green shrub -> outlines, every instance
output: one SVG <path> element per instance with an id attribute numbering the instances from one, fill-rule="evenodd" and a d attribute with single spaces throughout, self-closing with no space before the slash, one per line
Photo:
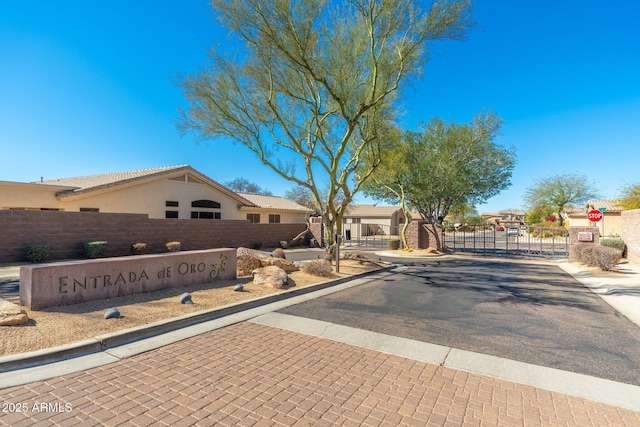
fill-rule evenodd
<path id="1" fill-rule="evenodd" d="M 324 277 L 333 277 L 333 269 L 331 263 L 323 260 L 313 260 L 304 264 L 303 268 L 303 272 L 314 275 Z"/>
<path id="2" fill-rule="evenodd" d="M 146 243 L 136 243 L 130 246 L 130 254 L 133 255 L 142 255 L 146 253 L 147 246 Z"/>
<path id="3" fill-rule="evenodd" d="M 37 263 L 41 262 L 47 258 L 49 254 L 49 245 L 45 243 L 39 244 L 32 244 L 28 245 L 26 259 L 31 262 Z"/>
<path id="4" fill-rule="evenodd" d="M 617 249 L 621 251 L 623 257 L 625 257 L 626 253 L 626 246 L 625 242 L 621 239 L 617 239 L 607 238 L 609 239 L 604 239 L 600 240 L 600 245 L 604 247 L 611 247 Z"/>
<path id="5" fill-rule="evenodd" d="M 393 240 L 389 240 L 388 242 L 388 246 L 390 250 L 398 250 L 400 247 L 400 240 L 395 239 Z"/>
<path id="6" fill-rule="evenodd" d="M 280 241 L 278 247 L 282 249 L 286 249 L 288 245 L 287 241 Z"/>
<path id="7" fill-rule="evenodd" d="M 166 243 L 166 250 L 169 252 L 177 252 L 181 250 L 181 243 L 176 241 L 174 241 Z"/>
<path id="8" fill-rule="evenodd" d="M 103 256 L 103 254 L 107 246 L 108 241 L 88 241 L 84 243 L 85 254 L 86 258 L 93 259 Z"/>

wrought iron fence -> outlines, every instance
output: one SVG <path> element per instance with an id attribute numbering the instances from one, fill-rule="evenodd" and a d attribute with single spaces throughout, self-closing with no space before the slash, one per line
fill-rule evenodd
<path id="1" fill-rule="evenodd" d="M 368 246 L 383 247 L 387 248 L 389 240 L 400 240 L 398 227 L 385 224 L 353 223 L 342 224 L 343 230 L 343 246 Z"/>
<path id="2" fill-rule="evenodd" d="M 478 226 L 462 226 L 457 228 L 444 230 L 443 244 L 450 249 L 457 251 L 503 255 L 510 255 L 550 257 L 569 257 L 569 234 L 567 229 L 555 227 L 515 226 L 498 226 L 480 225 Z"/>

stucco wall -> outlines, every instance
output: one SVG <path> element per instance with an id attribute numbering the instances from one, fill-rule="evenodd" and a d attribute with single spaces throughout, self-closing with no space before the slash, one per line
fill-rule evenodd
<path id="1" fill-rule="evenodd" d="M 165 218 L 166 210 L 179 211 L 179 219 L 191 219 L 191 211 L 200 211 L 204 210 L 221 213 L 221 219 L 247 219 L 245 215 L 237 209 L 238 202 L 204 184 L 193 182 L 184 182 L 168 179 L 166 180 L 143 183 L 128 187 L 118 186 L 112 191 L 89 192 L 86 196 L 76 196 L 69 198 L 60 198 L 60 206 L 67 211 L 78 211 L 82 208 L 99 208 L 100 212 L 109 213 L 118 213 L 122 212 L 148 214 L 150 218 Z M 220 209 L 210 209 L 192 208 L 191 202 L 202 199 L 215 201 L 221 204 Z M 166 207 L 166 201 L 178 201 L 179 207 Z"/>
<path id="2" fill-rule="evenodd" d="M 56 191 L 60 191 L 64 187 L 51 186 L 28 183 L 21 183 L 5 181 L 0 181 L 0 209 L 20 208 L 27 209 L 38 209 L 45 208 L 56 209 L 60 208 L 59 201 L 55 195 Z"/>
<path id="3" fill-rule="evenodd" d="M 246 219 L 247 214 L 260 214 L 260 223 L 269 223 L 269 214 L 275 214 L 280 215 L 280 223 L 296 223 L 298 224 L 302 223 L 306 224 L 307 220 L 307 212 L 295 212 L 277 211 L 265 209 L 247 208 L 242 208 L 240 211 L 240 219 Z"/>
<path id="4" fill-rule="evenodd" d="M 148 253 L 164 252 L 166 242 L 180 241 L 184 250 L 210 249 L 214 248 L 248 246 L 260 241 L 265 247 L 274 247 L 282 240 L 289 241 L 306 228 L 306 224 L 252 224 L 245 220 L 171 219 L 150 219 L 147 215 L 81 212 L 34 211 L 0 211 L 0 262 L 9 262 L 24 261 L 28 245 L 35 243 L 48 243 L 50 248 L 49 260 L 83 258 L 84 254 L 83 242 L 89 240 L 107 240 L 108 244 L 105 256 L 121 256 L 129 254 L 131 244 L 139 242 L 148 243 Z"/>
<path id="5" fill-rule="evenodd" d="M 635 210 L 623 211 L 621 217 L 621 237 L 627 245 L 627 259 L 640 263 L 640 209 Z"/>

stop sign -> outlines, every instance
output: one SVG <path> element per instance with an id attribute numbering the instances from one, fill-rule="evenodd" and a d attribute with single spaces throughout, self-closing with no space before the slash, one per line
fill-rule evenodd
<path id="1" fill-rule="evenodd" d="M 587 216 L 590 222 L 597 222 L 603 219 L 603 213 L 599 210 L 594 209 L 594 210 L 589 211 Z"/>

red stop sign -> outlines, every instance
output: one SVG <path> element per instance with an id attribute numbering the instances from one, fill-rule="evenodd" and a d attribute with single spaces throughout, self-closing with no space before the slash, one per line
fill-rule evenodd
<path id="1" fill-rule="evenodd" d="M 603 219 L 603 214 L 601 211 L 597 210 L 594 209 L 594 210 L 589 211 L 587 216 L 590 222 L 597 222 Z"/>

